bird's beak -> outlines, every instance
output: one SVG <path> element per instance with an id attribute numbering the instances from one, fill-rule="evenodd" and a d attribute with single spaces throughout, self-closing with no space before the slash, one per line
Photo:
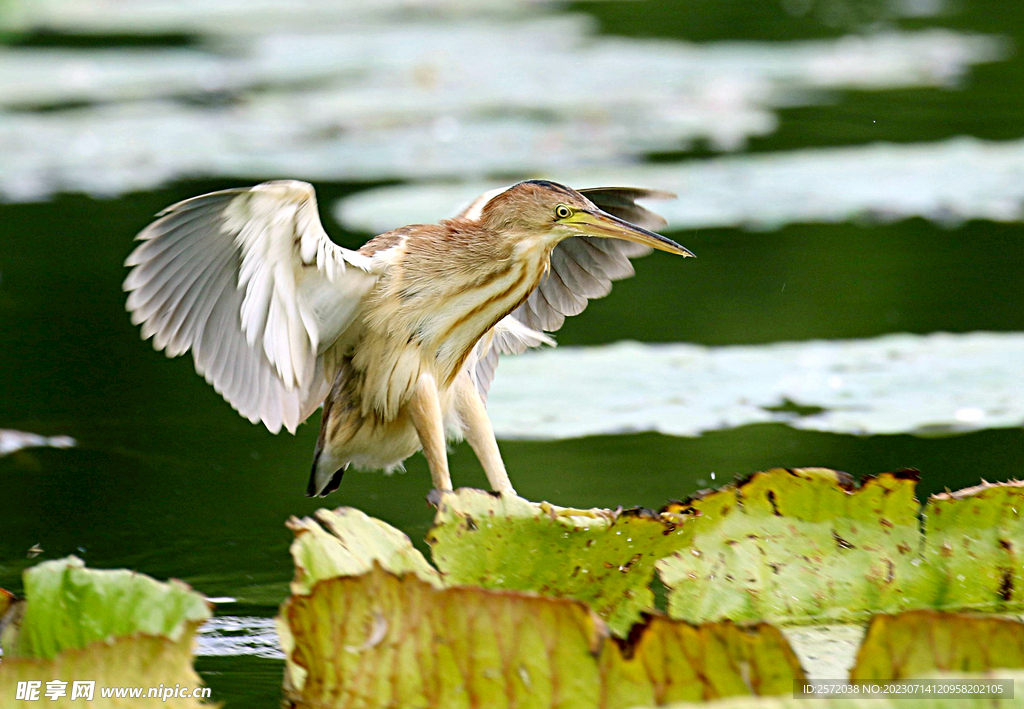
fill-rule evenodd
<path id="1" fill-rule="evenodd" d="M 602 210 L 578 211 L 570 223 L 586 235 L 591 236 L 622 239 L 685 257 L 694 257 L 695 255 L 687 249 L 673 241 L 659 234 L 629 223 Z"/>

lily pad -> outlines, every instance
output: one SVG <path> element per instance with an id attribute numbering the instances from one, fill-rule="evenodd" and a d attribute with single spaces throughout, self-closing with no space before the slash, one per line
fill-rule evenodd
<path id="1" fill-rule="evenodd" d="M 926 611 L 912 611 L 895 616 L 879 615 L 872 619 L 850 676 L 851 681 L 885 681 L 925 677 L 940 672 L 978 673 L 996 669 L 1024 669 L 1024 623 L 1012 619 Z"/>
<path id="2" fill-rule="evenodd" d="M 994 428 L 1017 427 L 1024 424 L 1024 399 L 1015 393 L 1024 390 L 1024 333 L 973 333 L 959 335 L 940 333 L 925 336 L 901 334 L 858 340 L 789 342 L 765 345 L 710 347 L 686 344 L 655 345 L 625 342 L 607 346 L 547 349 L 503 359 L 489 396 L 488 409 L 499 438 L 550 439 L 651 431 L 680 436 L 699 436 L 702 432 L 759 423 L 782 423 L 799 429 L 863 435 L 907 433 L 931 436 Z M 579 406 L 581 392 L 586 392 L 586 406 Z"/>
<path id="3" fill-rule="evenodd" d="M 343 27 L 352 23 L 353 19 L 396 19 L 411 12 L 443 15 L 512 14 L 537 4 L 538 0 L 378 0 L 370 4 L 359 0 L 223 0 L 216 2 L 200 0 L 136 0 L 128 4 L 111 5 L 101 0 L 3 0 L 5 15 L 0 27 L 10 30 L 73 33 L 129 33 L 134 34 L 211 33 L 233 35 L 279 30 L 283 26 L 296 30 L 322 30 L 326 27 Z"/>
<path id="4" fill-rule="evenodd" d="M 172 690 L 177 686 L 193 691 L 204 686 L 202 680 L 192 667 L 191 632 L 186 641 L 148 635 L 136 635 L 119 638 L 115 641 L 96 643 L 84 649 L 68 649 L 51 659 L 4 658 L 0 666 L 0 695 L 9 700 L 16 697 L 19 683 L 38 682 L 40 703 L 45 706 L 72 709 L 84 705 L 81 698 L 72 700 L 75 682 L 95 682 L 92 701 L 84 704 L 92 709 L 119 709 L 129 706 L 144 709 L 172 708 L 177 709 L 195 709 L 213 706 L 197 698 L 168 698 L 165 702 L 159 697 L 123 698 L 103 698 L 101 688 L 139 687 L 154 688 L 162 686 Z M 48 683 L 62 682 L 66 695 L 57 701 L 50 701 L 45 695 Z"/>
<path id="5" fill-rule="evenodd" d="M 692 547 L 658 563 L 662 579 L 670 589 L 669 610 L 672 615 L 692 620 L 727 618 L 738 620 L 762 619 L 791 622 L 854 620 L 874 611 L 897 612 L 911 602 L 908 585 L 918 577 L 910 561 L 917 558 L 919 537 L 914 476 L 885 474 L 868 480 L 858 489 L 845 475 L 821 468 L 759 472 L 742 484 L 722 488 L 690 502 L 670 505 L 671 512 L 696 514 Z"/>
<path id="6" fill-rule="evenodd" d="M 1024 568 L 1021 557 L 1024 542 L 1024 484 L 1015 481 L 1007 483 L 985 484 L 956 492 L 931 496 L 924 509 L 925 521 L 926 557 L 929 567 L 934 569 L 939 603 L 946 607 L 985 610 L 1024 607 Z"/>
<path id="7" fill-rule="evenodd" d="M 927 534 L 923 533 L 913 471 L 880 474 L 856 486 L 846 474 L 826 469 L 772 470 L 653 513 L 570 509 L 467 489 L 439 495 L 437 517 L 428 539 L 442 573 L 385 570 L 399 549 L 403 565 L 411 547 L 401 534 L 364 515 L 346 510 L 319 514 L 315 525 L 291 524 L 310 544 L 292 547 L 300 567 L 319 546 L 344 546 L 344 562 L 324 565 L 315 579 L 299 569 L 295 593 L 283 606 L 278 620 L 286 654 L 286 697 L 295 707 L 382 706 L 658 706 L 745 694 L 789 694 L 805 677 L 834 681 L 940 676 L 1024 667 L 1024 624 L 1004 619 L 918 609 L 973 609 L 1005 613 L 1024 609 L 1012 593 L 1007 598 L 1005 572 L 988 574 L 989 565 L 1007 564 L 1022 535 L 1016 512 L 1024 487 L 1016 483 L 984 485 L 930 499 Z M 671 617 L 645 613 L 618 639 L 593 609 L 600 604 L 565 578 L 569 566 L 589 567 L 607 554 L 614 559 L 640 546 L 657 559 L 661 543 L 678 549 L 656 564 L 668 589 Z M 633 590 L 647 590 L 651 577 L 638 574 L 623 585 L 613 572 L 595 581 L 597 587 L 612 587 L 627 600 L 612 605 L 608 615 L 625 627 Z M 785 635 L 762 620 L 818 625 L 789 627 Z M 873 616 L 867 639 L 851 624 Z M 872 699 L 876 706 L 902 706 L 900 698 Z M 760 699 L 750 699 L 735 706 L 763 706 Z M 977 585 L 952 575 L 972 573 Z M 413 551 L 416 567 L 431 567 Z M 793 647 L 804 653 L 806 674 Z M 330 534 L 317 532 L 321 524 L 336 529 Z"/>
<path id="8" fill-rule="evenodd" d="M 583 600 L 605 620 L 615 634 L 625 635 L 644 612 L 654 609 L 654 593 L 649 589 L 656 561 L 689 544 L 690 528 L 681 524 L 685 518 L 670 514 L 658 514 L 648 510 L 581 510 L 557 507 L 546 503 L 534 503 L 515 496 L 496 496 L 479 490 L 465 489 L 440 496 L 434 526 L 427 535 L 434 561 L 448 585 L 472 585 L 487 588 L 534 591 L 545 595 Z"/>
<path id="9" fill-rule="evenodd" d="M 1023 489 L 1016 483 L 988 485 L 934 498 L 924 508 L 927 524 L 922 534 L 915 492 L 916 473 L 888 473 L 866 479 L 859 488 L 844 474 L 818 469 L 769 471 L 691 500 L 669 506 L 668 512 L 695 514 L 692 546 L 657 563 L 662 580 L 669 588 L 669 614 L 695 622 L 725 618 L 744 621 L 765 620 L 786 623 L 858 622 L 873 614 L 925 609 L 1006 612 L 1024 609 L 1024 599 L 1014 590 L 1020 573 L 1013 564 L 1013 550 L 1024 544 L 1024 527 L 1015 523 Z"/>
<path id="10" fill-rule="evenodd" d="M 5 615 L 16 602 L 16 597 L 11 593 L 0 587 L 0 623 Z"/>
<path id="11" fill-rule="evenodd" d="M 76 442 L 72 437 L 60 435 L 54 436 L 44 436 L 37 434 L 9 429 L 0 429 L 0 456 L 7 455 L 26 448 L 42 447 L 65 448 L 75 447 Z"/>
<path id="12" fill-rule="evenodd" d="M 4 647 L 5 657 L 52 659 L 65 649 L 82 649 L 95 642 L 137 633 L 165 637 L 176 643 L 211 615 L 204 598 L 180 582 L 161 583 L 143 575 L 124 570 L 104 571 L 89 569 L 76 556 L 64 559 L 45 562 L 24 571 L 26 607 L 20 630 L 13 644 Z"/>
<path id="13" fill-rule="evenodd" d="M 40 682 L 44 693 L 49 682 L 63 681 L 66 694 L 57 706 L 71 706 L 74 681 L 94 681 L 94 707 L 123 706 L 123 700 L 101 697 L 101 688 L 126 686 L 171 687 L 202 688 L 202 682 L 192 667 L 192 648 L 197 627 L 211 615 L 205 599 L 180 582 L 160 583 L 148 577 L 127 571 L 102 571 L 85 568 L 81 559 L 73 557 L 45 562 L 27 570 L 24 575 L 25 599 L 10 612 L 18 615 L 3 631 L 4 660 L 0 665 L 0 696 L 14 697 L 19 682 Z M 200 699 L 179 697 L 131 700 L 141 707 L 166 706 L 188 708 L 206 706 Z"/>
<path id="14" fill-rule="evenodd" d="M 823 101 L 830 89 L 886 90 L 899 87 L 952 86 L 974 65 L 1003 59 L 1007 44 L 1000 38 L 936 30 L 800 42 L 692 44 L 595 36 L 592 22 L 582 15 L 538 15 L 524 3 L 522 17 L 433 18 L 428 21 L 383 22 L 364 19 L 325 29 L 208 38 L 199 48 L 81 50 L 26 47 L 0 49 L 0 105 L 9 108 L 0 122 L 0 151 L 5 157 L 0 196 L 13 202 L 41 199 L 63 190 L 109 196 L 149 188 L 183 177 L 226 176 L 263 179 L 271 175 L 344 182 L 550 174 L 591 182 L 601 169 L 612 172 L 611 185 L 640 175 L 668 188 L 685 181 L 681 194 L 689 192 L 690 165 L 636 167 L 642 157 L 653 152 L 682 150 L 698 139 L 722 150 L 740 149 L 748 138 L 774 132 L 777 108 Z M 883 159 L 875 177 L 893 177 L 859 184 L 864 168 L 796 179 L 737 168 L 707 182 L 715 187 L 697 194 L 707 200 L 724 189 L 737 193 L 722 201 L 729 215 L 795 209 L 843 210 L 864 190 L 914 203 L 921 177 L 907 178 L 899 161 Z M 926 170 L 933 180 L 971 203 L 990 193 L 1000 199 L 1013 183 L 998 159 L 985 159 L 986 172 L 956 163 L 964 182 L 951 181 L 939 165 Z M 202 17 L 224 26 L 239 14 L 251 20 L 269 9 L 215 4 L 200 13 L 147 5 L 137 13 L 215 33 Z M 84 1 L 66 17 L 118 19 L 108 3 Z M 793 185 L 791 199 L 765 199 L 764 191 Z M 560 66 L 560 91 L 550 91 L 550 66 Z M 386 210 L 389 219 L 409 213 L 402 203 Z M 25 111 L 25 107 L 58 107 L 51 111 Z M 819 162 L 802 162 L 815 174 Z M 126 19 L 136 13 L 119 7 Z"/>
<path id="15" fill-rule="evenodd" d="M 395 574 L 410 572 L 435 585 L 440 583 L 438 573 L 414 547 L 407 536 L 393 527 L 354 508 L 340 508 L 332 512 L 324 509 L 317 510 L 312 518 L 291 518 L 286 525 L 296 535 L 290 549 L 295 565 L 295 575 L 291 585 L 292 594 L 308 594 L 312 586 L 318 581 L 339 576 L 353 576 L 368 572 L 375 563 Z"/>
<path id="16" fill-rule="evenodd" d="M 965 137 L 930 143 L 899 145 L 882 144 L 837 148 L 822 148 L 771 154 L 732 156 L 674 164 L 643 164 L 605 168 L 543 170 L 536 174 L 579 187 L 604 184 L 636 184 L 677 192 L 680 199 L 657 204 L 659 213 L 666 217 L 672 230 L 735 227 L 764 231 L 795 223 L 827 223 L 858 219 L 888 222 L 919 216 L 946 225 L 973 219 L 1013 222 L 1024 220 L 1024 179 L 1024 141 L 989 142 Z M 421 184 L 386 187 L 356 193 L 340 201 L 333 213 L 350 230 L 377 233 L 409 223 L 429 223 L 458 212 L 459 208 L 500 183 L 483 180 L 466 184 Z"/>
<path id="17" fill-rule="evenodd" d="M 296 642 L 289 659 L 304 671 L 301 677 L 286 676 L 286 698 L 294 707 L 405 706 L 460 707 L 606 707 L 610 709 L 754 693 L 791 692 L 794 679 L 803 678 L 798 662 L 779 632 L 767 625 L 746 629 L 730 624 L 697 628 L 660 617 L 638 631 L 624 646 L 612 641 L 603 622 L 582 603 L 515 592 L 462 587 L 439 589 L 411 574 L 396 576 L 376 566 L 368 574 L 320 580 L 307 595 L 294 596 L 282 606 L 281 616 Z"/>

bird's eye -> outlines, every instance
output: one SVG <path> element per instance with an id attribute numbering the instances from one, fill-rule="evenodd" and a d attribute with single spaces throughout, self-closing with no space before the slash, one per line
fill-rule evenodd
<path id="1" fill-rule="evenodd" d="M 565 219 L 569 217 L 572 213 L 570 209 L 564 205 L 558 205 L 555 210 L 555 214 L 556 218 L 561 219 Z"/>

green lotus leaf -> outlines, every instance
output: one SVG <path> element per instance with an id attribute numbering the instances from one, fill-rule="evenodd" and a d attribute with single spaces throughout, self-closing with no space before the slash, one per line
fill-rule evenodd
<path id="1" fill-rule="evenodd" d="M 897 612 L 916 603 L 913 594 L 920 576 L 919 535 L 913 476 L 885 474 L 868 479 L 857 489 L 846 475 L 822 468 L 760 472 L 743 483 L 728 486 L 691 501 L 669 506 L 670 511 L 695 515 L 692 546 L 658 563 L 661 579 L 670 588 L 669 611 L 672 616 L 698 622 L 705 619 L 764 620 L 792 622 L 857 621 L 876 611 Z"/>
<path id="2" fill-rule="evenodd" d="M 768 624 L 741 626 L 729 622 L 704 624 L 696 626 L 659 615 L 647 618 L 646 624 L 635 626 L 626 642 L 617 642 L 601 655 L 604 697 L 602 706 L 633 706 L 639 703 L 659 705 L 678 701 L 704 701 L 739 695 L 780 695 L 792 692 L 795 680 L 804 680 L 804 673 L 797 657 L 779 630 Z"/>
<path id="3" fill-rule="evenodd" d="M 42 563 L 25 571 L 24 580 L 26 603 L 20 628 L 11 645 L 4 645 L 5 657 L 52 659 L 63 650 L 73 648 L 81 649 L 93 642 L 139 633 L 179 640 L 191 625 L 200 623 L 210 617 L 210 610 L 204 598 L 180 582 L 162 583 L 144 575 L 124 570 L 104 570 L 86 569 L 83 562 L 75 556 Z"/>
<path id="4" fill-rule="evenodd" d="M 440 496 L 434 525 L 427 537 L 435 563 L 449 585 L 473 585 L 487 588 L 534 591 L 549 596 L 572 598 L 586 602 L 608 623 L 614 633 L 623 636 L 645 611 L 653 609 L 654 595 L 650 588 L 656 561 L 686 546 L 690 540 L 690 527 L 681 524 L 685 517 L 669 513 L 659 514 L 644 510 L 582 510 L 563 508 L 507 495 L 497 496 L 479 490 L 463 489 Z"/>
<path id="5" fill-rule="evenodd" d="M 25 707 L 37 703 L 44 706 L 65 709 L 75 709 L 85 706 L 91 709 L 195 709 L 213 706 L 195 698 L 169 698 L 165 701 L 159 697 L 123 698 L 105 698 L 101 696 L 101 688 L 137 687 L 142 688 L 174 688 L 178 685 L 191 691 L 204 683 L 192 667 L 192 651 L 194 627 L 190 625 L 176 642 L 167 637 L 137 634 L 93 643 L 84 648 L 67 648 L 51 659 L 13 658 L 5 657 L 0 664 L 0 695 L 6 702 L 15 698 L 19 682 L 40 682 L 40 702 L 26 702 Z M 71 701 L 74 681 L 94 681 L 93 701 L 87 702 L 80 698 Z M 66 696 L 52 701 L 43 696 L 48 682 L 65 681 Z"/>
<path id="6" fill-rule="evenodd" d="M 14 697 L 19 682 L 41 681 L 43 694 L 49 681 L 67 681 L 66 695 L 54 701 L 46 700 L 47 705 L 74 707 L 82 703 L 80 699 L 71 700 L 73 681 L 95 681 L 93 707 L 206 707 L 198 698 L 103 698 L 100 689 L 119 687 L 168 687 L 199 688 L 203 683 L 192 667 L 192 647 L 197 627 L 211 616 L 209 606 L 203 597 L 181 582 L 162 583 L 143 575 L 123 570 L 112 571 L 87 569 L 79 558 L 69 558 L 42 563 L 24 572 L 25 599 L 10 608 L 4 619 L 3 644 L 4 657 L 0 667 L 0 697 Z"/>
<path id="7" fill-rule="evenodd" d="M 941 672 L 977 673 L 1001 668 L 1024 669 L 1024 623 L 1012 619 L 922 610 L 904 613 L 896 616 L 878 615 L 872 619 L 850 675 L 851 680 L 887 680 L 924 677 Z"/>
<path id="8" fill-rule="evenodd" d="M 413 573 L 426 582 L 435 585 L 441 585 L 439 574 L 413 545 L 407 536 L 397 529 L 354 508 L 345 507 L 332 510 L 318 509 L 312 518 L 290 518 L 286 525 L 295 535 L 290 550 L 295 566 L 295 574 L 290 586 L 293 596 L 308 595 L 316 583 L 322 580 L 338 577 L 355 576 L 368 572 L 376 565 L 396 574 Z M 291 660 L 296 645 L 289 625 L 279 616 L 276 623 L 279 638 L 286 657 L 286 680 L 302 685 L 306 670 Z"/>
<path id="9" fill-rule="evenodd" d="M 932 496 L 925 506 L 925 543 L 924 555 L 934 586 L 936 607 L 969 610 L 1004 611 L 1021 610 L 1024 606 L 1024 484 L 1015 481 L 1007 483 L 985 484 L 956 492 Z"/>
<path id="10" fill-rule="evenodd" d="M 395 575 L 374 564 L 371 572 L 358 576 L 341 576 L 316 583 L 308 595 L 295 595 L 282 606 L 281 619 L 294 640 L 285 687 L 286 700 L 298 708 L 416 706 L 442 707 L 605 707 L 609 709 L 746 694 L 792 691 L 793 681 L 804 677 L 796 659 L 778 630 L 766 625 L 743 628 L 730 623 L 698 627 L 659 617 L 636 629 L 626 641 L 614 641 L 603 621 L 581 602 L 518 592 L 464 587 L 439 588 L 413 574 Z M 290 672 L 291 665 L 302 669 L 298 676 Z"/>
<path id="11" fill-rule="evenodd" d="M 338 576 L 357 575 L 368 572 L 374 561 L 393 573 L 413 572 L 430 583 L 439 583 L 438 573 L 414 547 L 406 535 L 393 527 L 354 508 L 340 508 L 333 511 L 322 509 L 316 511 L 313 518 L 291 518 L 286 525 L 296 534 L 290 550 L 295 564 L 295 576 L 291 585 L 292 594 L 306 594 L 317 581 Z"/>
<path id="12" fill-rule="evenodd" d="M 786 623 L 859 622 L 876 613 L 897 613 L 913 609 L 1010 611 L 1023 609 L 1021 563 L 1015 556 L 1024 546 L 1024 528 L 1017 510 L 1024 512 L 1024 489 L 1015 483 L 982 486 L 932 498 L 925 507 L 926 529 L 922 535 L 919 506 L 914 496 L 916 473 L 887 473 L 865 479 L 859 488 L 844 474 L 822 469 L 771 470 L 684 503 L 671 504 L 666 511 L 694 516 L 692 546 L 658 562 L 661 578 L 669 589 L 669 615 L 695 622 L 728 618 L 739 621 L 767 620 Z"/>

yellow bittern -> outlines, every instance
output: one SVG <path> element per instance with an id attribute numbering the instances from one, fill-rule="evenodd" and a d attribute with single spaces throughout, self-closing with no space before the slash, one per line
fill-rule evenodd
<path id="1" fill-rule="evenodd" d="M 691 257 L 690 251 L 651 230 L 666 222 L 635 202 L 639 199 L 674 196 L 651 190 L 627 188 L 572 189 L 550 181 L 530 180 L 483 195 L 456 217 L 436 224 L 407 226 L 376 236 L 355 252 L 332 243 L 320 223 L 313 187 L 304 182 L 278 181 L 199 196 L 169 207 L 136 238 L 142 242 L 127 259 L 127 308 L 144 336 L 171 358 L 191 350 L 196 370 L 243 416 L 275 433 L 283 426 L 292 432 L 322 403 L 323 413 L 307 494 L 323 496 L 337 489 L 346 468 L 393 469 L 422 448 L 436 489 L 451 490 L 445 439 L 467 439 L 495 491 L 513 493 L 484 405 L 499 356 L 554 342 L 546 334 L 586 307 L 588 299 L 606 296 L 613 281 L 634 274 L 629 259 L 656 249 Z"/>

